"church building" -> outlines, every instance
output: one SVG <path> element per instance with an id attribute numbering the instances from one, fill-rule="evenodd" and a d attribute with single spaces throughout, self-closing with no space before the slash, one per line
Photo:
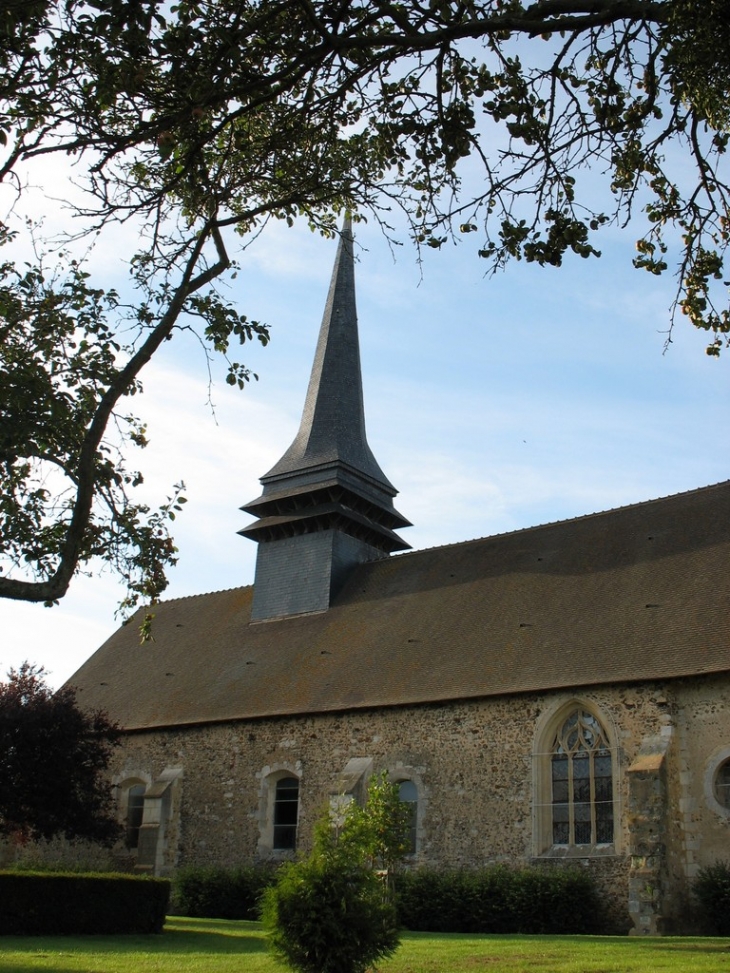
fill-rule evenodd
<path id="1" fill-rule="evenodd" d="M 125 729 L 113 770 L 121 817 L 128 827 L 124 855 L 138 869 L 165 876 L 188 864 L 236 865 L 285 860 L 310 844 L 313 823 L 333 796 L 361 797 L 370 774 L 386 770 L 413 811 L 409 867 L 467 868 L 491 865 L 586 868 L 596 879 L 617 930 L 651 934 L 685 929 L 690 882 L 700 868 L 730 855 L 730 481 L 691 492 L 547 525 L 422 551 L 410 551 L 400 532 L 410 524 L 394 505 L 396 492 L 367 445 L 356 317 L 352 233 L 347 223 L 342 232 L 299 432 L 278 463 L 262 479 L 262 493 L 242 508 L 256 519 L 239 533 L 259 546 L 254 585 L 163 602 L 155 608 L 154 643 L 139 645 L 138 618 L 116 632 L 72 678 L 81 705 L 104 710 Z"/>

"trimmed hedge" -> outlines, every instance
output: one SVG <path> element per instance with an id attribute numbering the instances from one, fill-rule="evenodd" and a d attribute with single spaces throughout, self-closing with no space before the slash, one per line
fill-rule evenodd
<path id="1" fill-rule="evenodd" d="M 398 917 L 402 925 L 413 931 L 440 932 L 540 934 L 581 934 L 601 932 L 603 918 L 600 899 L 591 877 L 583 871 L 562 869 L 534 869 L 512 870 L 501 865 L 476 871 L 438 871 L 423 869 L 399 874 L 396 879 Z"/>
<path id="2" fill-rule="evenodd" d="M 274 883 L 276 873 L 274 868 L 263 866 L 247 866 L 231 869 L 212 867 L 189 866 L 179 870 L 173 878 L 173 910 L 175 914 L 193 917 L 207 918 L 259 920 L 262 900 L 263 891 Z"/>
<path id="3" fill-rule="evenodd" d="M 730 862 L 719 861 L 711 865 L 700 869 L 698 874 L 692 885 L 692 893 L 698 908 L 698 918 L 703 931 L 710 935 L 730 936 Z"/>
<path id="4" fill-rule="evenodd" d="M 396 903 L 399 924 L 413 931 L 542 934 L 585 934 L 603 931 L 604 915 L 599 895 L 589 874 L 575 869 L 534 869 L 512 870 L 500 865 L 475 871 L 441 871 L 422 869 L 400 873 L 396 876 Z M 177 914 L 194 917 L 255 920 L 259 918 L 263 891 L 274 883 L 277 870 L 266 866 L 252 866 L 233 869 L 191 866 L 180 870 L 173 879 L 173 911 Z"/>
<path id="5" fill-rule="evenodd" d="M 170 896 L 170 884 L 167 880 L 108 873 L 94 874 L 31 872 L 0 872 L 0 935 L 144 934 L 162 932 Z"/>

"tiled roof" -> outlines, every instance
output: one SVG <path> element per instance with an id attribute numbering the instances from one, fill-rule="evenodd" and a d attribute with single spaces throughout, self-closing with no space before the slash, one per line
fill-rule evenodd
<path id="1" fill-rule="evenodd" d="M 359 566 L 328 612 L 250 624 L 251 586 L 166 602 L 155 608 L 154 643 L 139 645 L 137 617 L 114 634 L 71 680 L 83 704 L 103 708 L 128 729 L 269 716 L 422 703 L 616 682 L 671 678 L 730 670 L 730 481 L 684 494 L 513 533 L 388 558 Z"/>

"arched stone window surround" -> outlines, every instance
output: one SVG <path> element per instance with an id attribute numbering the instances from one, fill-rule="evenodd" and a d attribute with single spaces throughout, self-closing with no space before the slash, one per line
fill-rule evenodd
<path id="1" fill-rule="evenodd" d="M 264 858 L 290 858 L 294 853 L 297 841 L 294 848 L 275 848 L 275 825 L 277 794 L 277 784 L 287 778 L 295 778 L 299 783 L 296 817 L 297 839 L 298 839 L 299 814 L 301 807 L 301 765 L 285 762 L 266 765 L 259 774 L 261 782 L 259 809 L 259 832 L 258 855 Z"/>
<path id="2" fill-rule="evenodd" d="M 705 798 L 708 807 L 726 821 L 730 822 L 730 803 L 726 805 L 719 799 L 718 788 L 718 776 L 722 772 L 726 778 L 729 771 L 725 768 L 730 767 L 730 744 L 726 744 L 714 750 L 706 762 L 703 782 Z M 730 794 L 727 799 L 730 800 Z"/>
<path id="3" fill-rule="evenodd" d="M 595 701 L 585 697 L 573 697 L 557 701 L 543 712 L 537 722 L 533 745 L 533 794 L 532 809 L 533 831 L 533 857 L 590 857 L 616 854 L 620 849 L 620 770 L 617 743 L 618 736 L 612 719 Z M 577 711 L 585 711 L 597 721 L 604 734 L 611 757 L 612 792 L 613 796 L 613 841 L 593 844 L 553 844 L 553 831 L 552 760 L 554 743 L 558 732 L 572 714 Z"/>
<path id="4" fill-rule="evenodd" d="M 165 876 L 170 874 L 177 861 L 183 769 L 180 765 L 166 767 L 158 776 L 153 777 L 149 774 L 132 770 L 125 770 L 117 779 L 116 787 L 120 822 L 126 824 L 130 805 L 130 796 L 135 788 L 145 787 L 137 836 L 138 842 L 136 847 L 127 847 L 127 851 L 135 860 L 135 869 L 157 876 Z"/>
<path id="5" fill-rule="evenodd" d="M 399 762 L 395 766 L 388 767 L 388 775 L 390 780 L 397 785 L 408 783 L 412 784 L 415 789 L 416 798 L 415 803 L 415 819 L 413 823 L 413 848 L 408 854 L 408 858 L 416 858 L 423 849 L 424 831 L 424 822 L 426 811 L 426 798 L 425 787 L 419 773 L 412 767 Z"/>
<path id="6" fill-rule="evenodd" d="M 125 774 L 115 783 L 119 822 L 125 826 L 126 831 L 124 841 L 127 848 L 131 853 L 136 854 L 137 850 L 137 842 L 130 843 L 129 826 L 135 827 L 138 840 L 139 830 L 142 823 L 144 804 L 134 801 L 137 820 L 133 824 L 130 820 L 130 799 L 134 798 L 135 790 L 143 786 L 145 792 L 151 783 L 150 775 L 137 771 L 132 771 Z"/>

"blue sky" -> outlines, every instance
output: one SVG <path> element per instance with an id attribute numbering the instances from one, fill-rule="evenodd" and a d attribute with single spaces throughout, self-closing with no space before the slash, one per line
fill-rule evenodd
<path id="1" fill-rule="evenodd" d="M 400 491 L 395 505 L 415 525 L 402 534 L 415 549 L 445 544 L 590 513 L 699 487 L 728 478 L 730 353 L 718 361 L 705 356 L 706 337 L 679 320 L 668 352 L 663 352 L 674 282 L 632 270 L 633 233 L 611 228 L 603 235 L 601 260 L 569 259 L 561 270 L 514 264 L 492 278 L 477 255 L 477 235 L 427 254 L 421 271 L 408 244 L 392 252 L 376 227 L 356 227 L 358 304 L 368 438 L 382 469 Z M 255 545 L 235 533 L 251 519 L 237 509 L 259 494 L 258 480 L 282 454 L 296 433 L 336 247 L 303 227 L 271 226 L 244 255 L 231 294 L 242 311 L 272 325 L 272 342 L 265 350 L 254 345 L 240 355 L 261 377 L 242 393 L 225 385 L 221 368 L 214 375 L 215 418 L 209 409 L 206 364 L 193 337 L 184 335 L 168 344 L 144 378 L 145 394 L 134 403 L 136 413 L 148 421 L 151 446 L 138 456 L 150 500 L 159 504 L 174 481 L 185 480 L 189 502 L 174 531 L 181 554 L 166 597 L 181 597 L 253 582 Z M 2 671 L 27 659 L 47 667 L 52 684 L 62 683 L 116 628 L 114 610 L 123 593 L 109 573 L 78 578 L 64 602 L 56 608 L 0 602 Z M 121 237 L 93 258 L 93 270 L 111 278 L 121 272 L 116 256 L 129 243 Z"/>

